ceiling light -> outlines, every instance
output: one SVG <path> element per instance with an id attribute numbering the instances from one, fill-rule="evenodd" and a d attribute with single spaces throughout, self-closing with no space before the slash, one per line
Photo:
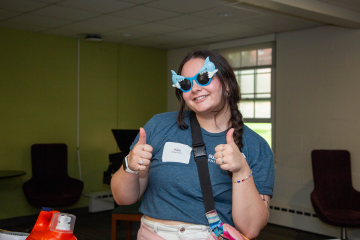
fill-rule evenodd
<path id="1" fill-rule="evenodd" d="M 122 36 L 126 37 L 130 37 L 134 35 L 135 34 L 129 33 L 123 33 Z"/>
<path id="2" fill-rule="evenodd" d="M 225 13 L 218 13 L 218 16 L 224 17 L 228 17 L 232 16 L 232 13 L 228 13 L 224 12 Z"/>
<path id="3" fill-rule="evenodd" d="M 103 41 L 103 40 L 100 35 L 94 34 L 90 34 L 86 35 L 84 40 L 87 41 L 95 42 L 99 42 Z"/>

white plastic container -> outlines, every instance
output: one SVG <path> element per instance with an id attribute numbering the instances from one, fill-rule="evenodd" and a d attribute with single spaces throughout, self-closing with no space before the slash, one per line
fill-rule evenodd
<path id="1" fill-rule="evenodd" d="M 25 240 L 29 235 L 29 233 L 15 232 L 8 231 L 2 230 L 0 228 L 0 240 Z"/>
<path id="2" fill-rule="evenodd" d="M 51 222 L 50 229 L 52 231 L 64 233 L 73 233 L 74 228 L 75 224 L 76 218 L 74 215 L 65 213 L 60 213 L 60 212 L 54 214 Z"/>

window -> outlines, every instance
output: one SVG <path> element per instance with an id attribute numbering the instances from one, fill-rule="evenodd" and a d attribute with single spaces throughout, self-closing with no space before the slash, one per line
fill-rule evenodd
<path id="1" fill-rule="evenodd" d="M 241 97 L 242 99 L 239 108 L 243 116 L 245 124 L 264 138 L 272 148 L 273 138 L 274 110 L 274 72 L 275 68 L 274 59 L 274 44 L 272 43 L 261 44 L 261 45 L 241 47 L 217 51 L 228 59 L 234 70 L 235 75 L 239 84 L 241 91 Z"/>

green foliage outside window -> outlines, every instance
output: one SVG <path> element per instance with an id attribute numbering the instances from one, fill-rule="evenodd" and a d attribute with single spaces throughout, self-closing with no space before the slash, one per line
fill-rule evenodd
<path id="1" fill-rule="evenodd" d="M 270 123 L 245 123 L 246 127 L 247 126 L 264 138 L 268 143 L 270 146 L 271 148 L 272 146 L 272 124 Z"/>

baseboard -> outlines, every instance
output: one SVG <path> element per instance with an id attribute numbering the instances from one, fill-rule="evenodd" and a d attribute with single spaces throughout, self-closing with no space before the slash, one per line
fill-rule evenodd
<path id="1" fill-rule="evenodd" d="M 315 233 L 335 237 L 340 237 L 340 229 L 326 225 L 323 223 L 316 217 L 311 214 L 306 215 L 301 211 L 290 212 L 276 208 L 271 208 L 270 211 L 270 215 L 269 222 L 278 225 L 288 227 L 296 229 Z"/>
<path id="2" fill-rule="evenodd" d="M 109 210 L 113 210 L 115 206 L 115 204 L 113 196 L 111 191 L 106 191 L 104 192 L 98 192 L 89 194 L 89 212 L 97 212 Z"/>
<path id="3" fill-rule="evenodd" d="M 318 218 L 314 212 L 308 209 L 299 208 L 295 207 L 290 207 L 275 203 L 271 205 L 270 210 L 270 214 L 269 223 L 309 232 L 320 234 L 337 238 L 341 237 L 340 236 L 341 227 L 335 227 L 328 225 L 324 223 Z M 356 239 L 360 239 L 360 230 L 356 229 L 348 229 L 348 237 L 354 240 Z"/>

